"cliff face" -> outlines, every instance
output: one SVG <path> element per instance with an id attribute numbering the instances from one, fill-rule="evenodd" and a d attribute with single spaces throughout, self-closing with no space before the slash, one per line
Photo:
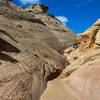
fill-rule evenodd
<path id="1" fill-rule="evenodd" d="M 39 5 L 41 6 L 36 5 L 29 7 L 25 9 L 17 6 L 8 0 L 0 0 L 1 4 L 0 8 L 1 20 L 3 19 L 1 18 L 5 16 L 6 19 L 8 19 L 8 23 L 7 21 L 8 25 L 10 21 L 10 23 L 14 23 L 13 25 L 17 28 L 19 28 L 19 30 L 28 31 L 26 32 L 32 33 L 32 31 L 35 39 L 36 37 L 36 40 L 43 41 L 48 45 L 55 49 L 56 50 L 60 52 L 63 52 L 65 48 L 74 44 L 75 42 L 75 36 L 74 32 L 73 32 L 69 29 L 64 26 L 60 21 L 53 16 L 47 13 L 46 14 L 47 8 L 47 6 Z"/>
<path id="2" fill-rule="evenodd" d="M 50 80 L 51 80 L 57 77 L 65 67 L 68 64 L 64 56 L 60 55 L 64 50 L 66 47 L 73 46 L 76 41 L 74 32 L 67 28 L 57 19 L 53 16 L 47 13 L 47 6 L 39 5 L 41 6 L 35 5 L 34 6 L 27 8 L 23 8 L 19 7 L 14 4 L 9 0 L 0 0 L 0 100 L 39 100 L 40 95 L 42 94 L 46 87 L 46 83 Z"/>
<path id="3" fill-rule="evenodd" d="M 76 36 L 71 30 L 67 28 L 57 19 L 53 16 L 47 13 L 48 7 L 43 5 L 34 5 L 27 8 L 23 8 L 19 7 L 14 4 L 9 0 L 0 0 L 0 100 L 57 100 L 100 100 L 100 62 L 100 19 L 90 28 L 85 32 L 81 34 Z M 76 37 L 79 44 L 76 46 Z M 64 51 L 64 55 L 62 55 L 63 51 Z M 63 50 L 67 48 L 65 51 Z"/>
<path id="4" fill-rule="evenodd" d="M 67 48 L 64 53 L 64 54 L 67 58 L 67 60 L 69 63 L 69 64 L 63 71 L 58 78 L 52 81 L 48 82 L 47 88 L 46 89 L 42 95 L 40 100 L 100 100 L 100 94 L 99 96 L 100 90 L 100 18 L 97 22 L 83 33 L 78 35 L 77 38 L 78 43 L 80 43 L 77 46 L 73 48 L 74 47 Z"/>

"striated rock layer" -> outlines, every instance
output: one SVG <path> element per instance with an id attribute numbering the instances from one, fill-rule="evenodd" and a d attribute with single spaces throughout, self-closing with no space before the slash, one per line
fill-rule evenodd
<path id="1" fill-rule="evenodd" d="M 66 67 L 58 78 L 52 81 L 48 82 L 47 88 L 46 89 L 42 95 L 40 99 L 41 100 L 100 100 L 100 94 L 99 96 L 100 90 L 100 18 L 92 27 L 88 29 L 83 33 L 78 35 L 77 38 L 79 45 L 78 45 L 75 47 L 71 47 L 66 49 L 64 53 L 65 57 L 66 56 L 69 63 L 70 64 Z"/>
<path id="2" fill-rule="evenodd" d="M 41 5 L 40 6 L 36 5 L 33 6 L 28 8 L 23 8 L 19 7 L 14 4 L 9 0 L 0 0 L 0 100 L 38 100 L 45 89 L 46 87 L 46 83 L 51 80 L 57 77 L 68 64 L 64 56 L 61 55 L 66 47 L 73 46 L 76 41 L 74 32 L 67 28 L 57 19 L 53 16 L 47 13 L 47 6 Z"/>
<path id="3" fill-rule="evenodd" d="M 7 23 L 14 23 L 14 25 L 13 27 L 15 27 L 17 31 L 17 29 L 22 30 L 28 33 L 31 33 L 34 38 L 39 41 L 42 41 L 49 46 L 54 49 L 57 50 L 57 51 L 62 53 L 66 47 L 68 47 L 74 44 L 75 42 L 75 37 L 76 37 L 74 33 L 75 32 L 73 32 L 69 29 L 64 26 L 61 22 L 52 15 L 51 15 L 46 12 L 44 14 L 44 9 L 43 11 L 39 9 L 43 9 L 46 7 L 47 9 L 47 6 L 40 5 L 40 8 L 35 5 L 33 6 L 35 7 L 23 8 L 19 7 L 14 4 L 8 0 L 0 0 L 1 4 L 0 9 L 0 15 L 4 15 L 2 16 L 0 16 L 1 21 L 2 20 L 4 19 L 6 22 L 3 23 L 9 22 Z M 6 21 L 4 18 L 5 15 Z M 42 6 L 44 7 L 41 7 Z"/>

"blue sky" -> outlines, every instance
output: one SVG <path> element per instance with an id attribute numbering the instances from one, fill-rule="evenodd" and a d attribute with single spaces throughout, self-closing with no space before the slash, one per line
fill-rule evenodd
<path id="1" fill-rule="evenodd" d="M 49 10 L 48 12 L 54 15 L 58 18 L 65 24 L 66 24 L 66 26 L 73 30 L 75 33 L 79 33 L 83 32 L 88 28 L 99 18 L 100 18 L 100 0 L 12 0 L 16 3 L 21 6 L 26 7 L 32 4 L 44 4 L 49 6 Z"/>

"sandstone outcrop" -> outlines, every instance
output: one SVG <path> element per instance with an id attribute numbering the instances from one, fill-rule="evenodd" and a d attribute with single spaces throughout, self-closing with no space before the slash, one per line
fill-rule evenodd
<path id="1" fill-rule="evenodd" d="M 46 89 L 42 95 L 40 99 L 41 100 L 99 100 L 100 98 L 100 94 L 99 96 L 100 90 L 100 54 L 100 43 L 99 45 L 100 37 L 99 31 L 100 33 L 100 20 L 98 20 L 94 25 L 83 33 L 78 35 L 77 38 L 78 44 L 77 48 L 73 47 L 67 48 L 65 51 L 64 55 L 66 56 L 69 63 L 70 64 L 66 67 L 58 78 L 52 81 L 48 82 L 47 88 Z"/>
<path id="2" fill-rule="evenodd" d="M 30 11 L 31 13 L 31 11 L 35 13 L 38 13 L 36 12 L 41 13 L 46 13 L 48 10 L 48 6 L 46 6 L 41 4 L 39 5 L 33 5 L 26 8 L 24 9 Z"/>
<path id="3" fill-rule="evenodd" d="M 91 62 L 89 62 L 85 64 L 75 71 L 68 77 L 68 76 L 61 78 L 59 78 L 55 80 L 48 82 L 48 85 L 46 89 L 42 95 L 40 99 L 41 100 L 99 100 L 100 98 L 100 94 L 99 96 L 100 90 L 100 67 L 99 63 L 100 65 L 100 59 L 99 61 Z"/>
<path id="4" fill-rule="evenodd" d="M 0 14 L 6 17 L 9 21 L 10 22 L 14 23 L 15 22 L 17 28 L 21 29 L 28 32 L 34 32 L 34 38 L 36 37 L 37 40 L 39 40 L 43 41 L 48 45 L 60 52 L 62 53 L 66 47 L 68 47 L 74 44 L 76 40 L 75 39 L 76 35 L 71 30 L 67 28 L 57 19 L 53 16 L 49 14 L 46 12 L 47 13 L 42 12 L 38 12 L 38 10 L 33 10 L 37 7 L 22 8 L 17 6 L 8 0 L 0 0 Z M 31 12 L 30 13 L 30 8 L 32 8 Z M 41 6 L 40 8 L 42 9 Z"/>
<path id="5" fill-rule="evenodd" d="M 90 28 L 83 33 L 76 36 L 71 30 L 67 28 L 57 19 L 52 15 L 47 13 L 48 7 L 43 5 L 34 5 L 27 8 L 23 8 L 16 5 L 9 0 L 0 0 L 0 100 L 99 100 L 100 98 L 100 94 L 99 96 L 100 90 L 100 49 L 100 19 Z M 63 53 L 64 51 L 64 55 L 62 55 Z"/>
<path id="6" fill-rule="evenodd" d="M 76 41 L 76 35 L 71 30 L 67 28 L 57 19 L 43 10 L 35 12 L 34 13 L 33 9 L 39 7 L 39 6 L 30 7 L 29 9 L 19 7 L 13 3 L 9 0 L 0 0 L 0 100 L 38 100 L 45 89 L 46 87 L 46 83 L 51 80 L 57 77 L 68 64 L 64 56 L 62 55 L 61 54 L 65 48 L 73 45 Z M 40 4 L 40 8 L 43 9 L 46 7 Z M 32 11 L 30 11 L 30 8 L 32 8 Z"/>

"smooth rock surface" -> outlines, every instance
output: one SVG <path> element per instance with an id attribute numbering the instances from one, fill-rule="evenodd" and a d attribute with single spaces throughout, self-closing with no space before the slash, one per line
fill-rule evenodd
<path id="1" fill-rule="evenodd" d="M 100 68 L 99 63 L 100 65 L 100 60 L 98 61 L 91 61 L 82 66 L 81 64 L 79 68 L 79 69 L 75 71 L 68 77 L 62 77 L 64 78 L 59 77 L 59 78 L 52 81 L 48 83 L 48 86 L 45 91 L 42 95 L 40 99 L 41 100 L 99 100 L 100 98 L 100 94 L 99 96 L 100 90 Z"/>

